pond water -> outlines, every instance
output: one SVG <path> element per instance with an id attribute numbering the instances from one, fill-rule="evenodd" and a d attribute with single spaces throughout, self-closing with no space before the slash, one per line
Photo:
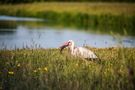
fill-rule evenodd
<path id="1" fill-rule="evenodd" d="M 38 19 L 34 18 L 13 17 L 10 16 L 0 16 L 0 49 L 8 49 L 23 48 L 27 48 L 25 47 L 32 48 L 57 48 L 66 41 L 69 40 L 74 40 L 76 45 L 76 46 L 80 46 L 87 45 L 93 47 L 103 48 L 108 47 L 115 47 L 121 45 L 125 47 L 135 47 L 135 37 L 133 36 L 121 36 L 117 37 L 107 34 L 99 34 L 92 32 L 93 33 L 82 31 L 84 30 L 79 30 L 74 28 L 62 27 L 51 26 L 46 24 L 47 22 L 47 20 Z"/>

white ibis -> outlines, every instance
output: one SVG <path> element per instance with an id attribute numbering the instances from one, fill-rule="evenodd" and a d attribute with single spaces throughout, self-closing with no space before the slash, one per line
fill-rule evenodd
<path id="1" fill-rule="evenodd" d="M 66 42 L 60 47 L 60 51 L 61 53 L 63 49 L 67 47 L 69 47 L 71 54 L 71 55 L 82 58 L 87 59 L 97 59 L 98 58 L 95 54 L 95 53 L 88 49 L 83 47 L 75 47 L 74 41 L 72 40 L 70 40 Z"/>

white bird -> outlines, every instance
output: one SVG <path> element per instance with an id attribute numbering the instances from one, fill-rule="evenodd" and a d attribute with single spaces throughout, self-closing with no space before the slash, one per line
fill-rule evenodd
<path id="1" fill-rule="evenodd" d="M 78 57 L 86 59 L 97 59 L 98 58 L 95 54 L 95 53 L 88 49 L 83 47 L 75 47 L 74 41 L 72 40 L 68 40 L 70 41 L 65 42 L 60 48 L 61 53 L 63 49 L 67 47 L 69 47 L 71 54 L 72 55 L 76 57 Z"/>

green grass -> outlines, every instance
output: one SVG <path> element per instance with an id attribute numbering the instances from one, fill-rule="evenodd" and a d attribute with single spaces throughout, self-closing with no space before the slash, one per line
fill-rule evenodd
<path id="1" fill-rule="evenodd" d="M 28 49 L 14 50 L 1 50 L 0 53 L 0 88 L 4 90 L 25 90 L 77 90 L 134 90 L 135 88 L 135 56 L 135 48 L 102 48 L 104 49 L 89 48 L 93 51 L 101 58 L 101 62 L 97 61 L 86 61 L 79 58 L 72 57 L 66 50 L 61 54 L 60 55 L 59 50 L 55 49 L 36 49 L 32 50 Z"/>
<path id="2" fill-rule="evenodd" d="M 72 14 L 75 13 L 82 13 L 89 14 L 100 15 L 104 14 L 121 15 L 121 14 L 128 15 L 134 15 L 135 13 L 135 4 L 133 3 L 85 3 L 87 2 L 83 3 L 75 3 L 71 2 L 73 3 L 60 2 L 62 3 L 58 2 L 60 3 L 55 2 L 49 3 L 45 2 L 47 3 L 38 3 L 22 4 L 18 4 L 14 5 L 10 4 L 6 5 L 0 5 L 0 10 L 5 10 L 5 12 L 15 14 L 18 12 L 16 11 L 21 11 L 25 10 L 27 12 L 31 12 L 33 14 L 37 14 L 35 13 L 42 12 L 51 11 L 61 13 L 65 12 L 72 13 Z"/>

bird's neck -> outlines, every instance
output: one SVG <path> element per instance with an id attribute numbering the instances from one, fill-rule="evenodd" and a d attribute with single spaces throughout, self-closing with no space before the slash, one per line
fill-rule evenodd
<path id="1" fill-rule="evenodd" d="M 74 53 L 74 48 L 75 48 L 73 43 L 70 47 L 71 54 L 72 53 Z"/>

